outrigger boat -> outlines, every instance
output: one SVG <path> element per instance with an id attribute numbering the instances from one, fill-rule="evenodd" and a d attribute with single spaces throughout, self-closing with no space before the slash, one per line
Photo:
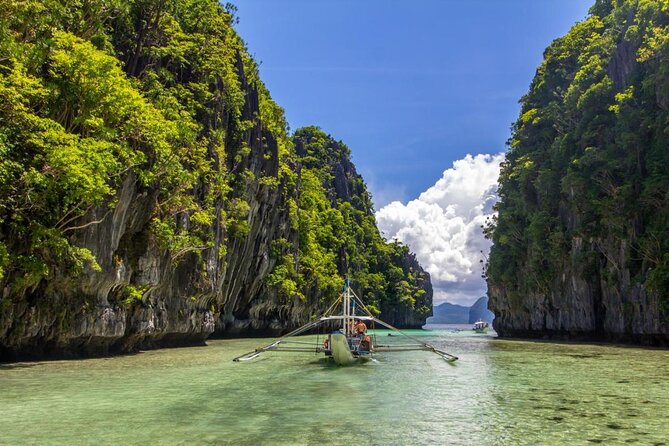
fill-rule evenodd
<path id="1" fill-rule="evenodd" d="M 343 293 L 338 298 L 325 312 L 322 316 L 300 327 L 269 344 L 234 358 L 235 362 L 252 360 L 269 351 L 276 352 L 301 352 L 322 353 L 339 365 L 347 365 L 372 359 L 374 354 L 382 352 L 396 352 L 422 350 L 434 353 L 449 362 L 456 361 L 457 357 L 432 346 L 404 333 L 391 325 L 375 317 L 367 308 L 359 297 L 353 291 L 347 278 Z M 379 325 L 392 331 L 389 336 L 400 335 L 414 342 L 405 344 L 381 344 L 376 342 L 376 335 L 369 335 L 354 326 L 355 321 Z M 322 344 L 318 336 L 315 343 L 293 339 L 298 335 L 313 331 L 323 327 L 335 330 L 327 334 Z M 338 308 L 342 309 L 341 314 L 332 314 Z M 361 310 L 361 314 L 356 316 L 356 310 Z"/>

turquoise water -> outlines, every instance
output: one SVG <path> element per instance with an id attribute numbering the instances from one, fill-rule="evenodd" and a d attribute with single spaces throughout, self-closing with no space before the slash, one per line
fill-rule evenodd
<path id="1" fill-rule="evenodd" d="M 293 445 L 328 444 L 384 445 L 564 445 L 611 444 L 669 445 L 669 351 L 608 346 L 505 341 L 467 331 L 437 330 L 410 332 L 461 358 L 453 365 L 428 352 L 379 353 L 374 361 L 351 367 L 334 366 L 314 354 L 268 353 L 254 362 L 234 363 L 231 358 L 264 343 L 264 339 L 213 340 L 208 347 L 158 350 L 113 358 L 0 365 L 0 444 L 76 445 L 175 444 Z"/>

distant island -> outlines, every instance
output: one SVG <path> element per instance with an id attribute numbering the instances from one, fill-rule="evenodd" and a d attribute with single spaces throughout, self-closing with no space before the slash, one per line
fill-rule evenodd
<path id="1" fill-rule="evenodd" d="M 426 322 L 428 324 L 463 324 L 472 323 L 481 320 L 491 323 L 495 316 L 488 308 L 488 296 L 482 296 L 470 307 L 445 302 L 434 307 L 433 312 L 433 316 L 429 317 Z"/>

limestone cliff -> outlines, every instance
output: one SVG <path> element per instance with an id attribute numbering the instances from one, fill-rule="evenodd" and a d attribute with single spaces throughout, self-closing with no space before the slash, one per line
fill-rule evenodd
<path id="1" fill-rule="evenodd" d="M 88 269 L 75 278 L 54 276 L 41 280 L 34 288 L 25 290 L 22 295 L 12 294 L 12 276 L 4 280 L 5 305 L 0 317 L 0 353 L 7 357 L 36 357 L 94 355 L 156 347 L 203 343 L 216 329 L 243 332 L 254 325 L 241 322 L 237 319 L 246 319 L 251 300 L 261 292 L 264 278 L 273 266 L 274 260 L 270 255 L 270 243 L 287 229 L 287 218 L 281 205 L 282 195 L 274 188 L 249 180 L 238 194 L 249 204 L 245 217 L 249 232 L 242 236 L 231 236 L 220 219 L 212 224 L 210 247 L 199 252 L 188 252 L 182 255 L 169 247 L 160 247 L 152 231 L 151 222 L 156 212 L 156 187 L 143 187 L 133 173 L 125 177 L 116 195 L 114 207 L 107 206 L 92 209 L 83 219 L 102 222 L 77 231 L 71 236 L 72 244 L 90 249 L 102 271 Z M 263 130 L 258 115 L 258 92 L 246 82 L 243 67 L 238 62 L 237 71 L 246 99 L 241 118 L 254 123 L 235 144 L 250 148 L 245 156 L 237 158 L 235 167 L 259 176 L 278 176 L 277 146 L 272 133 Z M 131 302 L 126 300 L 128 286 L 141 291 L 141 298 Z M 221 245 L 226 247 L 226 257 L 219 256 Z M 213 205 L 218 209 L 224 208 L 222 199 Z M 190 224 L 184 215 L 183 227 Z M 193 190 L 192 194 L 202 194 L 202 190 Z M 223 114 L 221 121 L 231 121 Z M 289 319 L 281 327 L 290 326 Z M 202 188 L 212 187 L 203 183 Z"/>
<path id="2" fill-rule="evenodd" d="M 666 134 L 669 49 L 669 15 L 659 2 L 646 2 L 598 0 L 586 20 L 575 25 L 566 36 L 556 40 L 547 50 L 528 94 L 521 100 L 522 108 L 500 176 L 498 215 L 487 231 L 494 243 L 487 272 L 490 306 L 497 316 L 493 325 L 500 336 L 594 339 L 669 345 L 669 214 Z"/>
<path id="3" fill-rule="evenodd" d="M 426 319 L 432 315 L 433 297 L 433 291 L 429 273 L 422 268 L 418 262 L 414 254 L 406 250 L 401 258 L 400 264 L 402 268 L 408 276 L 414 278 L 414 283 L 410 284 L 415 287 L 416 291 L 412 292 L 412 296 L 415 301 L 412 306 L 406 305 L 398 305 L 396 302 L 392 301 L 381 304 L 381 318 L 392 325 L 402 328 L 412 328 L 417 329 L 426 324 Z"/>
<path id="4" fill-rule="evenodd" d="M 162 346 L 200 344 L 213 333 L 220 335 L 277 334 L 304 322 L 335 298 L 347 273 L 373 308 L 401 326 L 421 326 L 432 305 L 430 278 L 403 246 L 382 243 L 371 212 L 371 199 L 342 144 L 326 144 L 315 159 L 296 149 L 281 110 L 259 79 L 258 68 L 233 29 L 234 15 L 214 0 L 140 1 L 129 4 L 93 0 L 82 3 L 55 2 L 47 15 L 39 2 L 13 2 L 0 17 L 0 278 L 0 358 L 96 355 Z"/>

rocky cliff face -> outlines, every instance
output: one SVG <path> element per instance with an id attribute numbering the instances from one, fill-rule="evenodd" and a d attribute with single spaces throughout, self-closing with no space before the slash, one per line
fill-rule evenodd
<path id="1" fill-rule="evenodd" d="M 500 336 L 595 340 L 618 342 L 630 342 L 649 345 L 669 345 L 669 328 L 664 311 L 660 308 L 658 296 L 648 292 L 642 285 L 632 283 L 629 269 L 618 267 L 629 259 L 629 246 L 620 246 L 621 242 L 610 245 L 597 242 L 596 249 L 575 239 L 572 248 L 570 260 L 563 265 L 548 291 L 532 292 L 520 296 L 503 287 L 490 286 L 489 291 L 493 297 L 490 305 L 495 314 L 494 327 Z M 584 269 L 578 258 L 596 252 L 596 264 Z M 599 250 L 607 250 L 605 255 Z"/>
<path id="2" fill-rule="evenodd" d="M 231 26 L 233 17 L 215 1 L 136 2 L 124 9 L 94 0 L 83 5 L 63 5 L 62 14 L 40 15 L 38 4 L 13 4 L 0 31 L 0 125 L 3 132 L 0 145 L 0 360 L 104 354 L 165 346 L 201 344 L 211 335 L 277 334 L 297 326 L 322 309 L 349 270 L 375 279 L 358 285 L 381 290 L 372 299 L 392 323 L 403 326 L 422 326 L 432 297 L 429 277 L 405 248 L 384 248 L 374 224 L 370 198 L 346 151 L 328 150 L 309 161 L 293 149 L 282 113 L 258 78 L 257 68 Z M 329 214 L 362 221 L 355 246 L 365 253 L 371 240 L 383 259 L 354 256 L 336 236 L 321 237 L 314 223 L 326 223 Z M 81 155 L 80 163 L 98 167 L 82 177 L 55 164 L 68 150 Z M 323 187 L 334 207 L 345 201 L 361 213 L 336 214 L 326 205 L 300 203 L 300 197 L 317 197 Z M 100 160 L 85 158 L 96 150 L 106 156 L 104 163 L 121 165 L 112 178 L 84 179 L 99 170 Z M 304 166 L 314 161 L 321 166 L 322 185 L 302 181 Z M 421 290 L 415 304 L 399 304 L 398 283 L 404 292 Z M 395 274 L 384 290 L 373 280 L 383 282 L 391 265 Z M 20 63 L 26 64 L 38 76 L 27 76 Z M 50 46 L 47 52 L 30 53 L 39 45 Z M 17 197 L 33 199 L 33 206 L 24 206 Z M 68 193 L 82 187 L 75 203 Z M 67 150 L 53 145 L 68 140 Z M 78 144 L 96 144 L 77 152 Z"/>
<path id="3" fill-rule="evenodd" d="M 261 293 L 264 278 L 275 263 L 269 254 L 271 241 L 287 231 L 287 215 L 281 204 L 281 190 L 249 181 L 241 193 L 249 205 L 246 221 L 249 227 L 248 234 L 226 240 L 226 230 L 219 221 L 212 228 L 212 247 L 199 253 L 186 253 L 182 259 L 176 251 L 159 247 L 149 225 L 156 211 L 156 189 L 142 186 L 134 174 L 126 177 L 117 193 L 115 207 L 94 208 L 86 218 L 103 221 L 78 231 L 72 237 L 73 244 L 89 249 L 98 261 L 102 271 L 87 270 L 74 280 L 58 276 L 41 282 L 21 296 L 11 296 L 11 282 L 6 282 L 4 292 L 12 301 L 0 314 L 0 353 L 5 357 L 40 357 L 103 354 L 164 346 L 200 344 L 217 329 L 222 332 L 248 333 L 269 323 L 261 313 L 255 319 L 248 317 L 250 302 Z M 239 63 L 238 68 L 246 98 L 242 119 L 254 122 L 254 126 L 244 133 L 241 144 L 250 147 L 249 153 L 239 161 L 237 167 L 246 169 L 257 176 L 277 176 L 277 146 L 272 134 L 262 130 L 262 122 L 254 117 L 259 115 L 257 93 L 245 80 L 243 69 Z M 141 299 L 131 303 L 123 302 L 129 286 L 141 291 Z M 227 246 L 227 255 L 222 258 L 218 255 L 220 246 Z M 278 329 L 290 326 L 290 320 L 285 320 Z"/>
<path id="4" fill-rule="evenodd" d="M 409 274 L 415 277 L 415 286 L 419 292 L 412 294 L 416 300 L 415 304 L 411 307 L 396 305 L 398 304 L 381 305 L 381 318 L 395 327 L 404 328 L 413 328 L 417 329 L 426 324 L 426 319 L 432 315 L 433 297 L 433 291 L 429 273 L 422 268 L 413 253 L 406 252 L 403 256 L 401 263 L 402 268 Z M 415 310 L 420 308 L 425 308 L 430 310 L 423 312 L 419 312 Z"/>
<path id="5" fill-rule="evenodd" d="M 669 273 L 669 246 L 667 242 L 667 173 L 666 128 L 659 122 L 666 122 L 667 60 L 669 46 L 656 40 L 668 36 L 669 14 L 655 3 L 618 2 L 597 1 L 589 17 L 549 47 L 528 94 L 522 101 L 523 106 L 500 178 L 498 216 L 488 233 L 494 241 L 487 273 L 491 309 L 497 314 L 493 325 L 500 336 L 594 339 L 660 345 L 669 345 Z"/>

